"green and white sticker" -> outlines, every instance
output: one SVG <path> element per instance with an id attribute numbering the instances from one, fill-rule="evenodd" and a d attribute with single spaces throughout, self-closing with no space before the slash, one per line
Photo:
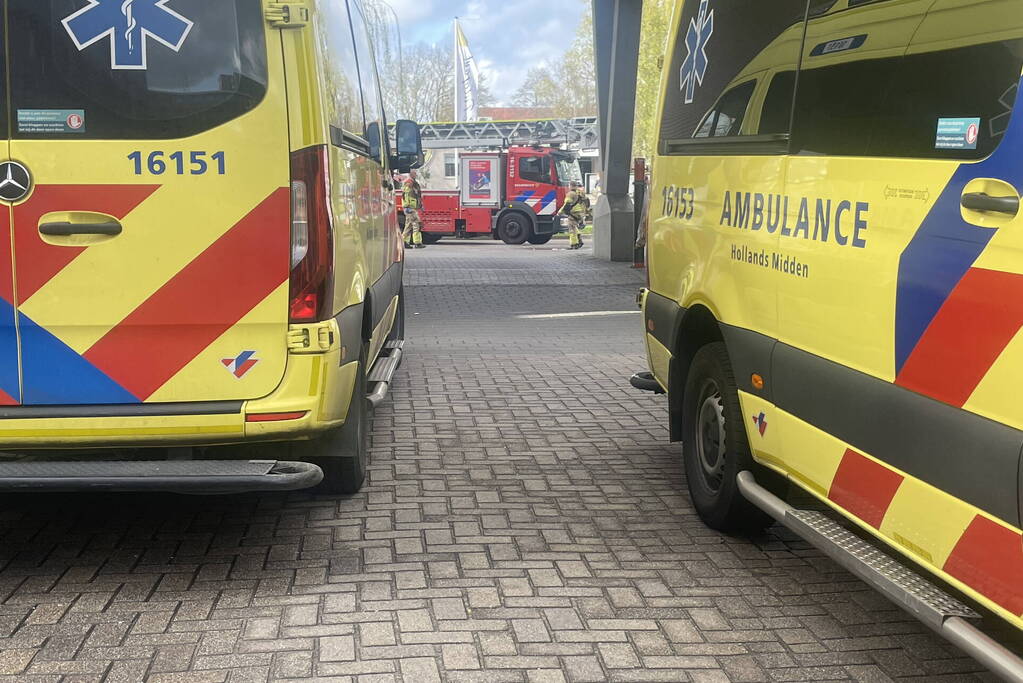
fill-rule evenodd
<path id="1" fill-rule="evenodd" d="M 64 134 L 85 133 L 85 110 L 18 109 L 17 114 L 18 132 L 32 134 L 53 133 Z"/>

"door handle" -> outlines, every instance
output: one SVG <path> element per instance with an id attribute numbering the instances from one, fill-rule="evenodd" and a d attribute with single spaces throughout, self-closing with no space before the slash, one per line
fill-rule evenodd
<path id="1" fill-rule="evenodd" d="M 47 236 L 60 237 L 80 235 L 91 235 L 116 236 L 122 233 L 122 225 L 118 222 L 84 223 L 60 222 L 49 222 L 40 224 L 39 229 L 40 233 Z"/>
<path id="2" fill-rule="evenodd" d="M 992 196 L 985 193 L 977 192 L 963 194 L 961 201 L 961 206 L 966 209 L 970 210 L 1003 213 L 1014 216 L 1019 213 L 1020 203 L 1020 198 L 1015 196 Z"/>

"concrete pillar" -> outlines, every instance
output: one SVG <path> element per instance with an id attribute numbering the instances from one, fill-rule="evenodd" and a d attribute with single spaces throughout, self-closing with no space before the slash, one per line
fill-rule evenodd
<path id="1" fill-rule="evenodd" d="M 594 254 L 609 261 L 632 261 L 634 253 L 635 230 L 634 207 L 629 194 L 629 178 L 633 138 L 637 75 L 643 0 L 593 0 L 595 53 L 598 91 L 598 105 L 601 130 L 602 194 L 594 211 Z"/>

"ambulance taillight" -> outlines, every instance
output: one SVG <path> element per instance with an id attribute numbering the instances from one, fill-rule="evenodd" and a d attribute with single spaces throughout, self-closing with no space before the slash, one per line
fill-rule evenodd
<path id="1" fill-rule="evenodd" d="M 290 322 L 300 324 L 327 320 L 331 315 L 331 275 L 333 262 L 332 225 L 327 149 L 324 145 L 293 152 L 291 159 L 291 200 L 292 204 L 290 299 Z"/>

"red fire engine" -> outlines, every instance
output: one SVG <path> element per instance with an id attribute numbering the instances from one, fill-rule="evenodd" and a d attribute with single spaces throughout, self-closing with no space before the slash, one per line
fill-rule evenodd
<path id="1" fill-rule="evenodd" d="M 582 181 L 578 160 L 572 153 L 553 147 L 509 147 L 506 151 L 464 153 L 460 155 L 459 190 L 424 190 L 422 214 L 424 242 L 433 243 L 446 236 L 470 237 L 488 234 L 509 244 L 545 244 L 562 228 L 557 216 L 558 209 L 562 206 L 572 181 Z M 399 220 L 404 225 L 400 191 L 397 204 Z"/>

